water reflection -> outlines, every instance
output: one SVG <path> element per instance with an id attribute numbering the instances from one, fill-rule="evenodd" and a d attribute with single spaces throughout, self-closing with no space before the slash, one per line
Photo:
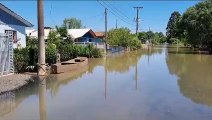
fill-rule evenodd
<path id="1" fill-rule="evenodd" d="M 15 96 L 14 92 L 10 92 L 2 95 L 0 95 L 0 116 L 3 116 L 12 112 L 13 112 L 16 107 L 15 100 Z"/>
<path id="2" fill-rule="evenodd" d="M 44 77 L 39 77 L 39 82 L 40 80 L 39 87 L 39 106 L 40 120 L 46 120 L 47 119 L 46 106 L 46 78 Z"/>
<path id="3" fill-rule="evenodd" d="M 181 93 L 185 96 L 191 99 L 193 102 L 203 104 L 210 106 L 212 106 L 212 93 L 211 95 L 212 87 L 212 77 L 211 73 L 212 69 L 212 56 L 208 55 L 198 54 L 191 54 L 191 52 L 188 52 L 189 50 L 185 48 L 178 51 L 178 54 L 175 53 L 176 49 L 172 48 L 173 49 L 169 48 L 166 60 L 170 73 L 175 75 L 178 76 L 178 84 L 180 88 Z M 185 54 L 182 52 L 185 51 Z"/>
<path id="4" fill-rule="evenodd" d="M 33 83 L 31 83 L 27 86 L 19 90 L 12 93 L 6 95 L 0 96 L 0 119 L 7 120 L 12 120 L 17 118 L 22 120 L 32 118 L 38 120 L 38 119 L 43 120 L 52 119 L 52 116 L 56 116 L 53 114 L 58 112 L 64 116 L 72 115 L 71 118 L 82 113 L 82 115 L 88 114 L 90 110 L 86 112 L 82 112 L 94 106 L 94 111 L 97 110 L 96 112 L 106 109 L 107 106 L 100 110 L 98 104 L 104 106 L 104 101 L 108 102 L 108 106 L 114 110 L 120 110 L 122 112 L 121 108 L 125 108 L 124 106 L 120 106 L 115 103 L 125 103 L 125 101 L 121 101 L 124 97 L 130 104 L 132 99 L 133 94 L 131 94 L 131 86 L 133 89 L 133 93 L 135 90 L 139 91 L 139 86 L 142 82 L 139 76 L 139 73 L 142 68 L 139 65 L 143 59 L 148 57 L 149 63 L 151 62 L 151 56 L 155 54 L 162 54 L 162 49 L 154 49 L 147 51 L 137 51 L 126 53 L 120 53 L 111 55 L 106 58 L 96 59 L 91 59 L 89 65 L 80 69 L 74 71 L 56 75 L 52 75 L 42 78 L 31 77 L 36 81 Z M 108 96 L 112 96 L 115 98 L 113 102 Z M 130 96 L 125 96 L 124 92 L 128 92 Z M 139 100 L 136 102 L 141 102 L 138 98 L 133 100 Z M 131 106 L 126 104 L 130 109 L 134 104 Z M 125 89 L 126 86 L 126 91 L 122 91 L 123 87 Z M 118 79 L 116 81 L 116 75 Z M 16 113 L 12 112 L 16 110 Z M 100 103 L 103 101 L 102 105 Z M 91 103 L 87 104 L 86 102 Z M 102 92 L 104 89 L 104 93 Z M 87 109 L 85 106 L 87 105 Z"/>

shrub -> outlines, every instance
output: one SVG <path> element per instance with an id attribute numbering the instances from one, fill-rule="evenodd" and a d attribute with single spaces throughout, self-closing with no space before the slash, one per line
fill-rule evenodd
<path id="1" fill-rule="evenodd" d="M 48 44 L 46 47 L 46 63 L 50 64 L 48 65 L 55 64 L 56 63 L 57 55 L 56 45 L 54 44 Z"/>
<path id="2" fill-rule="evenodd" d="M 27 66 L 28 66 L 29 60 L 29 53 L 28 55 L 29 52 L 27 48 L 23 48 L 21 49 L 14 49 L 14 61 L 15 71 L 19 73 L 24 71 Z"/>

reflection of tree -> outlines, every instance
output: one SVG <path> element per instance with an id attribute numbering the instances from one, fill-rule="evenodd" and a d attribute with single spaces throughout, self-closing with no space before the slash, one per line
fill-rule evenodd
<path id="1" fill-rule="evenodd" d="M 211 59 L 212 61 L 212 56 L 206 55 L 183 54 L 173 54 L 173 52 L 172 52 L 168 54 L 166 59 L 169 70 L 171 74 L 174 74 L 178 76 L 179 77 L 178 84 L 180 88 L 180 90 L 184 96 L 188 97 L 193 101 L 197 103 L 200 103 L 205 104 L 209 106 L 212 106 L 212 93 L 211 95 L 212 87 L 212 77 L 211 73 L 212 69 L 212 64 Z"/>
<path id="2" fill-rule="evenodd" d="M 91 65 L 89 65 L 89 68 L 95 68 L 97 66 L 102 66 L 106 67 L 107 71 L 110 72 L 119 72 L 121 73 L 126 72 L 128 71 L 130 67 L 135 67 L 142 55 L 145 55 L 150 56 L 156 53 L 162 53 L 162 49 L 153 49 L 149 50 L 142 50 L 134 51 L 126 53 L 120 53 L 108 56 L 107 59 L 96 59 L 91 61 Z M 104 63 L 107 62 L 107 64 Z"/>
<path id="3" fill-rule="evenodd" d="M 130 67 L 135 66 L 142 54 L 142 52 L 138 51 L 140 52 L 133 52 L 120 55 L 115 56 L 107 57 L 107 63 L 106 65 L 108 66 L 105 66 L 106 68 L 109 72 L 126 72 L 128 71 Z"/>
<path id="4" fill-rule="evenodd" d="M 46 99 L 45 96 L 46 89 L 50 91 L 51 92 L 53 96 L 57 94 L 62 86 L 67 84 L 74 80 L 76 80 L 80 78 L 85 74 L 88 72 L 88 73 L 92 73 L 97 66 L 103 66 L 107 72 L 127 72 L 131 66 L 135 67 L 142 55 L 152 55 L 155 53 L 161 53 L 161 49 L 156 50 L 152 49 L 151 52 L 149 51 L 140 50 L 132 52 L 124 53 L 110 56 L 106 58 L 92 59 L 89 61 L 89 65 L 81 68 L 74 71 L 64 73 L 55 75 L 51 75 L 47 77 L 46 78 L 46 86 L 39 86 L 40 83 L 38 79 L 34 75 L 31 79 L 35 80 L 33 81 L 35 82 L 30 82 L 28 85 L 23 87 L 17 91 L 13 92 L 13 94 L 3 95 L 0 96 L 0 117 L 7 114 L 11 113 L 14 109 L 16 109 L 19 104 L 23 102 L 23 100 L 32 95 L 38 95 L 40 99 L 40 107 L 41 111 L 44 111 L 40 117 L 42 117 L 42 119 L 46 119 L 45 110 L 46 108 L 44 107 L 46 103 L 45 102 Z M 134 74 L 137 76 L 138 72 Z"/>

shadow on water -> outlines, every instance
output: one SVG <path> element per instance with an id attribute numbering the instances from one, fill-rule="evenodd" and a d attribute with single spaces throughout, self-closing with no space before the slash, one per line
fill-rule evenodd
<path id="1" fill-rule="evenodd" d="M 168 49 L 168 53 L 166 57 L 166 62 L 170 73 L 176 75 L 178 78 L 178 85 L 180 89 L 180 92 L 186 97 L 190 99 L 195 103 L 204 104 L 208 106 L 212 106 L 212 93 L 211 95 L 212 87 L 212 77 L 211 73 L 212 69 L 212 56 L 208 55 L 192 53 L 193 52 L 186 52 L 189 50 L 185 50 L 185 49 L 180 52 L 173 54 L 170 53 L 174 53 L 174 49 Z M 183 51 L 186 51 L 185 54 Z"/>

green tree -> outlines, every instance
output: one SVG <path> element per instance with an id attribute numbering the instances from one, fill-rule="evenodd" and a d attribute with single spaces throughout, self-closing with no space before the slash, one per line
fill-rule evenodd
<path id="1" fill-rule="evenodd" d="M 138 34 L 138 38 L 142 43 L 146 43 L 145 42 L 147 38 L 147 36 L 146 32 L 139 32 Z"/>
<path id="2" fill-rule="evenodd" d="M 68 37 L 68 33 L 66 27 L 62 26 L 60 27 L 56 26 L 56 29 L 57 31 L 60 35 L 60 37 L 64 38 Z"/>
<path id="3" fill-rule="evenodd" d="M 188 40 L 186 41 L 193 46 L 198 47 L 208 48 L 209 52 L 212 53 L 212 14 L 212 0 L 205 0 L 207 1 L 200 2 L 194 6 L 189 8 L 183 15 L 181 20 L 180 21 L 179 30 L 180 28 L 181 34 L 182 36 L 186 36 L 184 37 Z"/>
<path id="4" fill-rule="evenodd" d="M 65 20 L 64 18 L 63 25 L 63 26 L 67 28 L 68 29 L 78 29 L 83 27 L 80 19 L 74 18 L 66 18 Z"/>
<path id="5" fill-rule="evenodd" d="M 181 14 L 179 12 L 175 11 L 171 14 L 171 17 L 169 19 L 166 30 L 167 30 L 166 34 L 167 38 L 167 42 L 170 43 L 174 42 L 170 40 L 172 39 L 170 38 L 174 38 L 178 36 L 178 27 L 177 27 L 179 23 L 181 16 Z"/>
<path id="6" fill-rule="evenodd" d="M 59 46 L 60 42 L 61 42 L 60 37 L 60 35 L 55 31 L 50 31 L 48 37 L 48 41 L 47 39 L 48 44 L 56 44 L 54 45 Z"/>
<path id="7" fill-rule="evenodd" d="M 117 29 L 113 29 L 109 30 L 108 35 L 108 39 L 107 39 L 109 44 L 112 45 L 116 45 L 124 47 L 128 47 L 132 48 L 136 47 L 137 49 L 140 45 L 140 42 L 138 38 L 134 35 L 131 34 L 129 29 L 127 28 L 119 28 Z"/>

